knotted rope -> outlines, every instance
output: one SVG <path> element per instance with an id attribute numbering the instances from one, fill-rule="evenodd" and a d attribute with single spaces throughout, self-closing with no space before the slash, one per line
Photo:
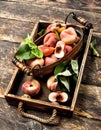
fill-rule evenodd
<path id="1" fill-rule="evenodd" d="M 24 112 L 23 105 L 25 104 L 23 102 L 19 102 L 18 106 L 18 110 L 21 115 L 28 118 L 33 119 L 39 122 L 46 124 L 48 124 L 54 120 L 57 114 L 57 110 L 55 109 L 53 109 L 52 115 L 47 119 L 43 119 L 34 115 L 32 115 L 28 113 Z M 24 93 L 24 97 L 30 98 L 30 96 L 29 95 L 25 95 Z"/>

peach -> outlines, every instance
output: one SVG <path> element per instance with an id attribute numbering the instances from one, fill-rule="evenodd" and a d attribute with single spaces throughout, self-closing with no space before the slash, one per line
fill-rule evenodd
<path id="1" fill-rule="evenodd" d="M 49 77 L 49 79 L 47 81 L 47 85 L 48 89 L 52 91 L 56 90 L 56 88 L 58 83 L 59 82 L 55 81 L 55 76 L 53 76 Z"/>
<path id="2" fill-rule="evenodd" d="M 44 38 L 44 45 L 51 47 L 55 47 L 56 43 L 57 43 L 57 39 L 56 34 L 52 32 L 53 33 L 48 33 Z"/>
<path id="3" fill-rule="evenodd" d="M 41 88 L 41 86 L 39 82 L 35 79 L 31 80 L 33 81 L 27 81 L 23 83 L 22 87 L 22 91 L 26 94 L 31 95 L 29 96 L 33 96 L 37 94 L 38 94 Z"/>
<path id="4" fill-rule="evenodd" d="M 38 59 L 33 59 L 27 60 L 27 64 L 32 68 L 38 65 L 43 66 L 44 64 L 44 59 L 42 58 L 36 58 Z"/>
<path id="5" fill-rule="evenodd" d="M 42 49 L 43 55 L 44 56 L 49 56 L 54 52 L 55 48 L 54 47 L 50 47 L 43 45 L 38 46 L 38 47 L 41 51 Z"/>
<path id="6" fill-rule="evenodd" d="M 76 32 L 74 28 L 73 27 L 69 27 L 65 30 L 64 30 L 60 33 L 60 37 L 62 41 L 66 44 L 72 44 L 78 41 L 78 37 Z"/>
<path id="7" fill-rule="evenodd" d="M 64 30 L 66 29 L 66 25 L 64 24 L 65 25 L 59 24 L 57 24 L 55 28 L 56 31 L 57 29 L 58 33 L 60 33 Z"/>
<path id="8" fill-rule="evenodd" d="M 71 52 L 73 48 L 71 48 L 73 47 L 69 45 L 65 45 L 66 53 Z"/>
<path id="9" fill-rule="evenodd" d="M 53 23 L 47 26 L 49 27 L 46 28 L 46 32 L 54 31 L 55 27 L 56 27 L 56 23 Z"/>
<path id="10" fill-rule="evenodd" d="M 50 32 L 50 31 L 54 32 L 54 30 L 55 30 L 59 31 L 57 32 L 60 33 L 64 30 L 66 29 L 66 24 L 54 23 L 50 24 L 46 29 L 46 32 Z"/>
<path id="11" fill-rule="evenodd" d="M 62 103 L 67 101 L 68 100 L 68 96 L 66 92 L 56 91 L 58 92 L 51 92 L 48 97 L 49 101 L 54 102 L 62 102 Z"/>
<path id="12" fill-rule="evenodd" d="M 46 57 L 45 60 L 45 66 L 52 64 L 57 61 L 57 59 L 54 55 L 53 53 L 50 57 Z"/>
<path id="13" fill-rule="evenodd" d="M 64 57 L 66 51 L 65 50 L 65 45 L 63 41 L 58 41 L 56 45 L 54 53 L 57 58 L 61 58 Z"/>

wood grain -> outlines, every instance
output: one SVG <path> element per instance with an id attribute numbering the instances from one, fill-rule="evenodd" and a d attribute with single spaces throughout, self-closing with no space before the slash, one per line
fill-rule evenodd
<path id="1" fill-rule="evenodd" d="M 53 125 L 47 126 L 49 125 L 43 125 L 40 123 L 36 121 L 29 119 L 21 117 L 18 113 L 17 108 L 8 105 L 5 100 L 0 99 L 0 115 L 1 119 L 0 121 L 1 127 L 2 129 L 6 128 L 10 130 L 12 130 L 12 128 L 16 129 L 25 130 L 32 129 L 37 130 L 35 129 L 44 130 L 44 129 L 51 130 L 49 129 L 55 130 L 57 129 L 62 130 L 66 129 L 71 130 L 71 129 L 75 130 L 78 129 L 76 130 L 82 129 L 80 130 L 87 129 L 91 129 L 92 127 L 92 130 L 100 130 L 101 126 L 101 120 L 96 120 L 96 116 L 97 117 L 101 116 L 101 96 L 101 87 L 98 92 L 97 86 L 92 86 L 86 85 L 88 86 L 82 85 L 81 86 L 80 91 L 78 97 L 76 107 L 75 109 L 73 118 L 68 118 L 64 116 L 61 116 L 61 117 L 58 115 L 56 120 L 58 120 L 60 121 L 58 125 L 57 126 Z M 49 115 L 50 114 L 39 111 L 35 111 L 31 110 L 27 112 L 38 116 L 40 115 L 40 117 L 47 118 Z M 81 116 L 81 110 L 87 113 L 87 114 L 91 114 L 93 117 L 93 119 L 87 118 L 83 113 Z M 8 123 L 8 119 L 7 118 L 9 118 L 9 122 Z M 77 113 L 78 111 L 78 115 Z M 4 117 L 8 117 L 6 118 Z M 15 118 L 16 116 L 16 120 Z M 4 105 L 1 105 L 2 104 Z"/>
<path id="2" fill-rule="evenodd" d="M 57 20 L 64 21 L 64 20 L 66 16 L 69 12 L 74 12 L 88 20 L 89 20 L 90 23 L 91 21 L 94 27 L 94 33 L 97 33 L 97 35 L 101 36 L 101 31 L 98 29 L 101 28 L 101 13 L 96 12 L 91 10 L 88 11 L 82 10 L 82 12 L 78 10 L 80 9 L 78 5 L 79 5 L 75 0 L 75 4 L 71 4 L 72 2 L 72 1 L 68 4 L 64 4 L 64 6 L 62 7 L 55 3 L 55 6 L 51 5 L 53 4 L 47 4 L 49 3 L 44 1 L 45 4 L 40 4 L 40 2 L 38 2 L 30 4 L 30 2 L 27 3 L 23 2 L 14 1 L 10 2 L 6 1 L 7 2 L 1 1 L 0 7 L 1 13 L 0 11 L 0 16 L 3 18 L 15 19 L 18 20 L 18 19 L 22 21 L 31 21 L 40 20 L 53 21 Z M 74 5 L 74 8 L 68 8 L 68 5 Z M 82 1 L 80 7 L 82 8 Z M 89 8 L 90 7 L 86 8 L 89 9 Z M 60 4 L 61 6 L 61 1 Z M 86 4 L 85 2 L 84 5 Z"/>
<path id="3" fill-rule="evenodd" d="M 5 18 L 0 18 L 0 40 L 3 40 L 15 42 L 19 42 L 19 44 L 22 40 L 23 38 L 24 40 L 25 36 L 26 38 L 29 33 L 29 36 L 34 26 L 34 23 L 32 22 L 27 21 L 23 21 Z"/>
<path id="4" fill-rule="evenodd" d="M 21 117 L 18 112 L 16 107 L 8 105 L 5 99 L 0 98 L 0 130 L 101 130 L 101 75 L 101 42 L 100 44 L 101 38 L 101 4 L 100 0 L 85 0 L 87 1 L 81 0 L 78 1 L 74 0 L 34 0 L 36 1 L 30 0 L 1 0 L 0 3 L 0 97 L 3 97 L 3 94 L 5 91 L 13 73 L 14 73 L 15 67 L 11 62 L 11 60 L 22 39 L 26 37 L 28 33 L 32 31 L 34 25 L 37 20 L 41 20 L 52 21 L 56 20 L 63 21 L 68 13 L 72 11 L 85 18 L 92 22 L 94 27 L 93 39 L 97 39 L 97 44 L 96 48 L 100 55 L 100 57 L 92 57 L 89 52 L 87 59 L 83 77 L 75 109 L 73 118 L 68 119 L 67 117 L 58 115 L 57 117 L 60 121 L 57 126 L 53 125 L 44 125 L 36 121 L 26 118 Z M 49 114 L 38 111 L 28 110 L 28 112 L 44 118 L 49 116 Z M 87 115 L 91 115 L 94 119 L 87 118 Z"/>
<path id="5" fill-rule="evenodd" d="M 69 1 L 65 0 L 37 0 L 35 1 L 37 5 L 38 4 L 43 5 L 41 4 L 47 5 L 59 7 L 63 8 L 67 8 L 74 9 L 79 10 L 77 9 L 91 12 L 94 12 L 101 13 L 101 2 L 98 0 L 85 0 L 87 1 L 81 0 L 77 1 L 73 0 L 67 0 Z M 25 0 L 27 1 L 23 0 L 20 0 L 20 4 L 22 2 L 23 3 L 27 3 L 28 4 L 32 3 L 33 4 L 34 3 L 33 0 Z M 16 0 L 7 0 L 11 2 L 11 1 L 14 2 L 19 2 Z"/>

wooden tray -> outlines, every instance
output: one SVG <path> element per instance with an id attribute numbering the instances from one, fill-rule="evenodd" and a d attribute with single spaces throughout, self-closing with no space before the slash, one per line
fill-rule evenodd
<path id="1" fill-rule="evenodd" d="M 72 93 L 72 96 L 70 101 L 65 104 L 54 104 L 48 101 L 48 97 L 46 96 L 48 95 L 50 91 L 47 89 L 46 84 L 46 78 L 39 79 L 42 85 L 42 90 L 39 94 L 39 95 L 34 98 L 27 98 L 23 97 L 23 92 L 21 90 L 21 86 L 26 80 L 34 78 L 32 76 L 28 76 L 23 73 L 25 72 L 23 72 L 17 68 L 16 69 L 7 88 L 5 95 L 5 97 L 8 103 L 13 105 L 17 106 L 20 101 L 24 103 L 25 107 L 29 109 L 43 110 L 43 111 L 48 112 L 53 111 L 51 110 L 56 109 L 58 113 L 62 114 L 66 114 L 68 118 L 69 117 L 72 116 L 76 102 L 80 86 L 82 78 L 84 68 L 88 52 L 91 39 L 92 35 L 92 29 L 88 29 L 90 30 L 86 30 L 84 37 L 83 44 L 83 48 L 81 54 L 81 56 L 79 58 L 80 66 L 79 73 L 76 85 Z M 35 26 L 31 34 L 31 37 L 33 37 L 33 39 L 36 39 L 37 35 L 36 35 L 39 29 L 48 26 L 49 24 L 50 23 L 46 22 L 39 21 Z"/>

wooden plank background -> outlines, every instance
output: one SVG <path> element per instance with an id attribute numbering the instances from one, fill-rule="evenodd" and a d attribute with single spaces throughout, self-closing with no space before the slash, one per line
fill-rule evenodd
<path id="1" fill-rule="evenodd" d="M 87 0 L 85 1 L 81 0 L 77 1 L 73 0 L 34 0 L 36 1 L 30 0 L 1 0 L 0 3 L 0 97 L 2 97 L 5 91 L 13 73 L 14 73 L 15 67 L 11 62 L 11 60 L 19 45 L 23 38 L 25 38 L 32 30 L 36 21 L 39 20 L 53 21 L 58 20 L 63 21 L 68 13 L 72 11 L 76 12 L 79 15 L 87 19 L 93 23 L 94 29 L 93 36 L 92 40 L 97 39 L 97 44 L 96 49 L 99 51 L 100 57 L 92 57 L 89 50 L 89 54 L 87 58 L 86 64 L 82 81 L 82 85 L 81 85 L 73 118 L 69 119 L 65 117 L 58 117 L 60 120 L 60 124 L 56 126 L 52 126 L 44 125 L 36 121 L 30 119 L 24 118 L 19 115 L 16 107 L 7 105 L 6 99 L 0 98 L 0 130 L 56 130 L 65 130 L 63 129 L 70 130 L 101 130 L 101 38 L 101 4 L 100 0 Z M 29 113 L 35 114 L 41 117 L 46 117 L 49 115 L 46 113 L 34 111 L 29 111 Z M 91 114 L 93 119 L 86 118 L 90 116 Z"/>

